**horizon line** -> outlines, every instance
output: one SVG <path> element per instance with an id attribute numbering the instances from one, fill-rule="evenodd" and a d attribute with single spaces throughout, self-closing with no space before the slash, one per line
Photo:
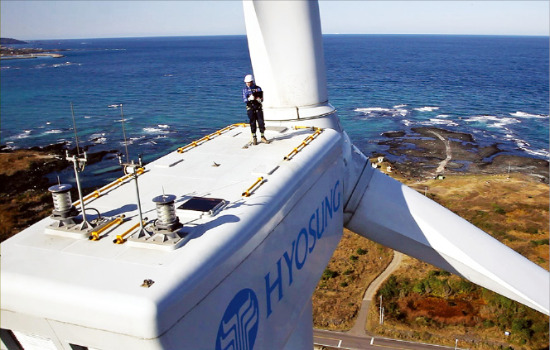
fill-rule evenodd
<path id="1" fill-rule="evenodd" d="M 322 33 L 323 36 L 329 35 L 340 36 L 474 36 L 497 37 L 533 37 L 550 38 L 550 34 L 479 34 L 441 33 Z M 246 34 L 199 34 L 195 35 L 146 35 L 124 36 L 84 37 L 78 38 L 52 38 L 30 39 L 20 39 L 12 37 L 2 36 L 0 38 L 3 39 L 10 39 L 22 41 L 42 41 L 65 40 L 85 40 L 108 39 L 127 39 L 150 38 L 165 38 L 188 37 L 246 37 Z"/>

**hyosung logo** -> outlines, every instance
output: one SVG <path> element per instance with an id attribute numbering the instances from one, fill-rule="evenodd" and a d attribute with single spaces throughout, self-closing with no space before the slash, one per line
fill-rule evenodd
<path id="1" fill-rule="evenodd" d="M 247 288 L 238 292 L 229 304 L 220 323 L 216 343 L 216 350 L 252 350 L 257 336 L 259 321 L 259 306 L 257 297 L 253 290 Z"/>

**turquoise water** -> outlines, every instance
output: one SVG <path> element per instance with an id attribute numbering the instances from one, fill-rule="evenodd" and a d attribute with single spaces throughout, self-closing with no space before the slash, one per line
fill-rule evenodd
<path id="1" fill-rule="evenodd" d="M 1 123 L 0 144 L 14 149 L 64 142 L 74 145 L 70 103 L 74 105 L 79 141 L 92 152 L 107 150 L 124 151 L 120 108 L 108 108 L 114 104 L 123 104 L 131 158 L 141 152 L 148 161 L 226 125 L 247 120 L 241 97 L 242 79 L 251 69 L 245 36 L 223 37 L 179 37 L 69 40 L 32 42 L 33 47 L 68 49 L 62 58 L 44 58 L 1 61 Z M 330 102 L 337 108 L 344 127 L 356 145 L 367 155 L 384 151 L 384 146 L 378 145 L 386 131 L 408 130 L 416 126 L 435 126 L 472 134 L 480 144 L 498 144 L 505 152 L 548 159 L 549 111 L 549 50 L 547 37 L 351 35 L 329 35 L 324 37 L 325 57 Z M 116 157 L 109 155 L 101 165 L 92 166 L 87 173 L 88 181 L 102 183 L 118 176 Z"/>

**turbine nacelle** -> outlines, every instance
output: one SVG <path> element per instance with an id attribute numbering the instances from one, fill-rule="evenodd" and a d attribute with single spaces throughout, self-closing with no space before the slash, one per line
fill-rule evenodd
<path id="1" fill-rule="evenodd" d="M 364 155 L 352 145 L 344 132 L 343 154 L 345 167 L 345 225 L 356 233 L 446 270 L 462 276 L 473 282 L 520 302 L 541 312 L 549 314 L 550 277 L 547 271 L 507 247 L 451 212 L 403 185 L 372 169 Z M 252 66 L 259 82 L 266 92 L 265 105 L 266 120 L 292 120 L 304 118 L 320 118 L 309 122 L 323 124 L 325 119 L 338 119 L 332 114 L 333 108 L 328 102 L 318 2 L 310 1 L 288 1 L 280 2 L 258 1 L 243 1 Z M 341 131 L 336 120 L 334 129 Z"/>

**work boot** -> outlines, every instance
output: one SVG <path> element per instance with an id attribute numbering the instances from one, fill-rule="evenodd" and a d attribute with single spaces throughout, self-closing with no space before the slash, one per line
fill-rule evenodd
<path id="1" fill-rule="evenodd" d="M 269 142 L 266 138 L 266 137 L 262 135 L 261 138 L 261 142 L 268 144 L 269 144 Z"/>

